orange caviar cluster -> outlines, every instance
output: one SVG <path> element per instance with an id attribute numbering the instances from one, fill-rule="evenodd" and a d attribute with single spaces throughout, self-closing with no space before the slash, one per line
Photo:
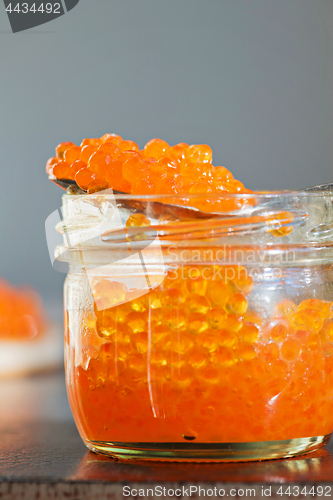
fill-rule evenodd
<path id="1" fill-rule="evenodd" d="M 0 280 L 0 340 L 12 341 L 29 340 L 35 337 L 44 331 L 45 327 L 45 320 L 41 300 L 35 291 L 27 288 L 16 288 L 4 280 Z"/>
<path id="2" fill-rule="evenodd" d="M 103 279 L 94 283 L 95 311 L 84 315 L 81 331 L 82 339 L 75 344 L 94 347 L 94 352 L 86 363 L 75 366 L 75 347 L 67 345 L 69 364 L 73 367 L 69 383 L 69 396 L 74 415 L 83 437 L 91 441 L 120 442 L 184 442 L 188 440 L 202 443 L 223 442 L 246 442 L 280 440 L 330 434 L 333 426 L 333 303 L 315 299 L 304 300 L 298 305 L 287 299 L 278 303 L 271 317 L 265 317 L 262 312 L 249 308 L 249 296 L 254 282 L 243 267 L 221 266 L 184 266 L 169 272 L 161 285 L 141 296 L 119 282 Z M 72 324 L 71 311 L 67 311 L 68 325 Z"/>
<path id="3" fill-rule="evenodd" d="M 153 139 L 147 143 L 141 152 L 136 142 L 124 140 L 118 135 L 112 134 L 105 134 L 102 138 L 84 139 L 79 147 L 69 141 L 61 144 L 56 148 L 56 157 L 51 158 L 47 163 L 46 170 L 49 175 L 57 179 L 66 179 L 75 180 L 79 187 L 85 191 L 91 193 L 110 188 L 119 191 L 138 195 L 153 194 L 195 194 L 250 193 L 241 182 L 235 179 L 230 171 L 221 166 L 212 167 L 212 149 L 207 145 L 190 145 L 183 143 L 171 146 L 161 139 Z M 235 208 L 232 202 L 230 208 Z"/>

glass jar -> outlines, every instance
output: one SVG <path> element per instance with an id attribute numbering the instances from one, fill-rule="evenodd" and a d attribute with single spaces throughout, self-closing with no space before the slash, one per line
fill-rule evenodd
<path id="1" fill-rule="evenodd" d="M 327 193 L 282 192 L 219 196 L 128 196 L 99 193 L 91 195 L 65 195 L 63 199 L 64 219 L 58 229 L 64 233 L 64 245 L 57 248 L 57 260 L 69 262 L 69 271 L 65 285 L 65 320 L 66 376 L 69 400 L 78 429 L 87 447 L 93 451 L 118 458 L 190 461 L 253 460 L 287 457 L 315 450 L 327 443 L 333 430 L 333 292 L 332 250 L 333 228 L 332 196 Z M 183 206 L 199 207 L 202 212 L 187 212 Z M 208 219 L 202 211 L 215 211 Z"/>

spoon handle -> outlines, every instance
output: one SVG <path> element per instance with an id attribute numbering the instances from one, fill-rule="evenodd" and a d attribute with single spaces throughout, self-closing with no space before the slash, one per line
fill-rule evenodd
<path id="1" fill-rule="evenodd" d="M 299 190 L 302 191 L 309 192 L 332 191 L 333 189 L 333 184 L 331 183 L 327 184 L 318 185 Z"/>

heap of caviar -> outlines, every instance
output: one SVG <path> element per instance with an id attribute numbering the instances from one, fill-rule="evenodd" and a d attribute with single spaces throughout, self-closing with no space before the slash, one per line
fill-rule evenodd
<path id="1" fill-rule="evenodd" d="M 333 422 L 333 346 L 333 302 L 316 299 L 302 300 L 299 305 L 286 298 L 277 304 L 271 317 L 250 307 L 250 295 L 255 285 L 244 266 L 185 266 L 169 271 L 161 285 L 140 297 L 135 296 L 135 289 L 128 290 L 123 283 L 99 278 L 93 284 L 94 296 L 103 310 L 86 311 L 80 341 L 90 347 L 80 354 L 91 358 L 76 367 L 70 397 L 78 406 L 84 431 L 89 440 L 144 442 L 152 441 L 179 442 L 191 436 L 201 443 L 269 441 L 330 434 Z"/>
<path id="2" fill-rule="evenodd" d="M 82 190 L 92 193 L 110 188 L 126 193 L 139 195 L 150 194 L 194 194 L 249 193 L 242 183 L 234 178 L 231 172 L 224 167 L 212 165 L 212 149 L 207 145 L 190 145 L 183 143 L 171 146 L 161 139 L 153 139 L 147 143 L 141 152 L 135 142 L 122 139 L 119 135 L 111 134 L 105 134 L 102 138 L 84 139 L 79 147 L 69 141 L 60 144 L 56 149 L 56 155 L 47 162 L 46 170 L 48 175 L 57 179 L 67 179 L 75 181 Z"/>
<path id="3" fill-rule="evenodd" d="M 13 341 L 29 340 L 42 333 L 45 329 L 45 321 L 42 304 L 40 298 L 35 291 L 27 288 L 21 288 L 15 287 L 4 280 L 0 280 L 0 340 Z"/>

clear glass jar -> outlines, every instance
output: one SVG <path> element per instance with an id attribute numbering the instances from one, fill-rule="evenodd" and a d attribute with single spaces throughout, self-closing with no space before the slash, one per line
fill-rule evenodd
<path id="1" fill-rule="evenodd" d="M 284 192 L 218 196 L 127 196 L 98 193 L 93 195 L 65 195 L 63 199 L 64 221 L 58 229 L 65 234 L 64 245 L 57 248 L 57 258 L 71 265 L 65 285 L 65 328 L 67 389 L 72 411 L 82 438 L 90 450 L 115 457 L 161 460 L 230 461 L 287 457 L 315 450 L 329 441 L 333 428 L 333 283 L 332 256 L 333 227 L 332 196 L 326 193 L 303 193 Z M 194 218 L 181 210 L 183 205 L 221 211 L 217 218 Z M 150 225 L 122 229 L 132 212 L 137 223 Z M 168 201 L 181 207 L 172 211 L 165 205 Z M 148 218 L 140 221 L 140 213 Z"/>

